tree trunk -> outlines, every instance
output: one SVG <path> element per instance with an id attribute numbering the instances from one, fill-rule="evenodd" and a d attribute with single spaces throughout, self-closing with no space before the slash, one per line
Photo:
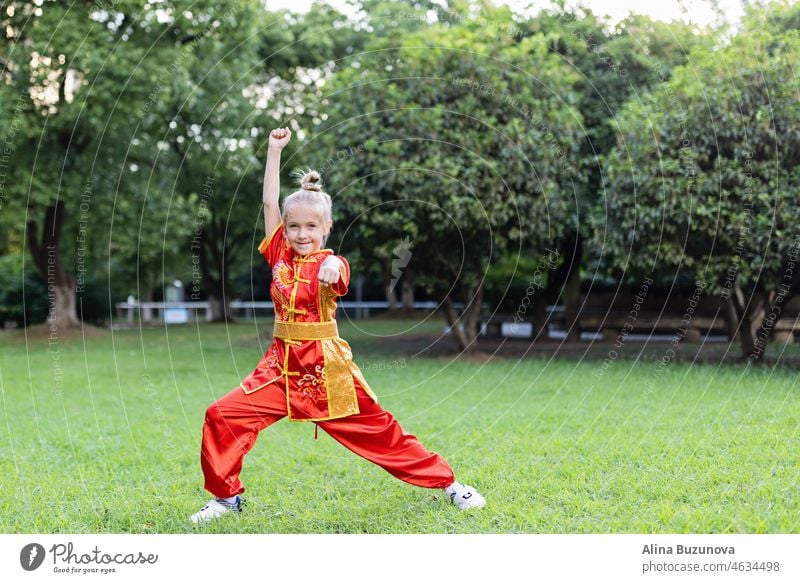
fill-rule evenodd
<path id="1" fill-rule="evenodd" d="M 578 234 L 572 250 L 566 249 L 571 252 L 565 258 L 565 263 L 567 266 L 567 273 L 563 291 L 564 295 L 566 339 L 569 342 L 580 342 L 580 305 L 581 301 L 580 294 L 580 287 L 581 283 L 580 274 L 580 267 L 582 262 L 583 252 L 583 238 Z"/>
<path id="2" fill-rule="evenodd" d="M 772 292 L 753 291 L 749 299 L 745 297 L 742 289 L 736 286 L 734 295 L 739 319 L 739 330 L 742 359 L 747 359 L 755 363 L 762 362 L 771 331 L 763 328 L 764 322 L 777 294 Z"/>
<path id="3" fill-rule="evenodd" d="M 548 270 L 547 284 L 543 295 L 546 299 L 561 296 L 564 308 L 564 328 L 567 334 L 566 338 L 567 342 L 578 342 L 580 338 L 580 268 L 583 256 L 583 237 L 576 233 L 575 237 L 564 242 L 557 252 L 550 251 L 544 263 Z M 547 328 L 546 304 L 540 306 L 540 313 L 535 315 L 534 319 L 537 329 L 542 331 L 539 336 L 543 339 L 548 339 Z M 556 264 L 557 258 L 564 256 L 560 264 Z M 557 253 L 556 258 L 552 257 L 553 253 Z"/>
<path id="4" fill-rule="evenodd" d="M 480 332 L 480 319 L 482 308 L 483 284 L 479 283 L 477 288 L 471 295 L 472 297 L 466 307 L 464 317 L 465 332 L 469 343 L 467 350 L 477 350 L 477 346 L 478 336 Z"/>
<path id="5" fill-rule="evenodd" d="M 569 342 L 580 342 L 580 305 L 581 301 L 580 290 L 580 269 L 572 269 L 564 287 L 565 327 L 567 332 L 566 339 Z"/>
<path id="6" fill-rule="evenodd" d="M 38 226 L 35 220 L 29 220 L 27 226 L 28 246 L 34 262 L 46 284 L 48 296 L 48 315 L 47 320 L 51 330 L 79 327 L 81 323 L 77 316 L 77 308 L 75 278 L 65 270 L 59 251 L 65 212 L 65 203 L 61 200 L 47 207 L 45 219 L 40 241 L 37 237 Z"/>
<path id="7" fill-rule="evenodd" d="M 406 270 L 403 277 L 401 294 L 402 308 L 403 312 L 412 312 L 414 309 L 415 294 L 414 296 L 415 280 L 415 276 L 412 270 Z"/>
<path id="8" fill-rule="evenodd" d="M 776 326 L 783 314 L 785 306 L 793 299 L 795 292 L 795 286 L 781 285 L 777 291 L 764 292 L 764 314 L 756 331 L 755 349 L 759 355 L 759 360 L 766 350 L 767 341 L 774 340 L 780 335 L 781 341 L 786 342 L 793 339 L 793 335 L 790 331 L 788 335 L 782 332 L 776 332 Z"/>
<path id="9" fill-rule="evenodd" d="M 538 297 L 532 303 L 532 315 L 531 319 L 534 326 L 534 337 L 540 341 L 549 341 L 549 331 L 550 317 L 547 312 L 547 300 L 543 297 Z"/>
<path id="10" fill-rule="evenodd" d="M 47 321 L 52 331 L 54 327 L 62 329 L 80 327 L 81 323 L 77 316 L 77 302 L 75 288 L 75 281 L 71 276 L 67 276 L 69 279 L 68 283 L 61 285 L 55 285 L 51 298 L 51 287 L 48 285 L 49 308 Z"/>
<path id="11" fill-rule="evenodd" d="M 228 298 L 226 292 L 230 289 L 227 283 L 227 275 L 224 271 L 220 279 L 208 278 L 208 299 L 211 319 L 210 322 L 215 323 L 231 323 L 235 322 Z"/>
<path id="12" fill-rule="evenodd" d="M 736 339 L 740 325 L 739 316 L 736 308 L 736 304 L 733 296 L 729 296 L 726 301 L 725 306 L 725 316 L 727 332 L 729 341 L 732 342 Z"/>
<path id="13" fill-rule="evenodd" d="M 476 352 L 478 348 L 478 339 L 483 287 L 482 283 L 475 289 L 470 292 L 464 309 L 459 318 L 450 295 L 446 296 L 442 303 L 446 320 L 461 351 L 469 353 Z"/>
<path id="14" fill-rule="evenodd" d="M 741 289 L 736 288 L 737 302 L 737 306 L 739 314 L 739 329 L 741 352 L 741 357 L 745 359 L 749 358 L 754 361 L 758 361 L 760 357 L 753 358 L 755 351 L 755 332 L 753 322 L 754 316 L 757 320 L 757 308 L 751 305 L 755 302 L 755 297 L 751 298 L 749 302 L 745 299 Z"/>
<path id="15" fill-rule="evenodd" d="M 204 232 L 199 255 L 200 266 L 205 287 L 207 291 L 211 323 L 230 323 L 234 322 L 226 294 L 230 289 L 227 279 L 227 271 L 224 251 L 220 253 L 214 247 L 214 239 Z M 214 273 L 219 274 L 215 278 Z"/>
<path id="16" fill-rule="evenodd" d="M 446 321 L 450 327 L 450 331 L 455 339 L 459 347 L 463 351 L 469 344 L 465 332 L 459 320 L 460 320 L 453 303 L 451 296 L 447 295 L 442 303 L 444 310 L 444 314 Z"/>
<path id="17" fill-rule="evenodd" d="M 143 322 L 149 323 L 154 320 L 153 315 L 153 308 L 149 307 L 145 307 L 141 309 L 141 318 Z M 148 285 L 145 292 L 143 299 L 141 301 L 145 303 L 150 303 L 155 301 L 154 290 L 154 286 L 150 286 Z"/>
<path id="18" fill-rule="evenodd" d="M 216 323 L 230 323 L 234 322 L 228 303 L 224 301 L 223 295 L 213 295 L 209 293 L 208 299 L 211 318 L 209 322 Z"/>
<path id="19" fill-rule="evenodd" d="M 384 289 L 388 306 L 388 312 L 395 312 L 398 308 L 398 300 L 396 290 L 396 285 L 397 281 L 393 278 L 390 266 L 388 264 L 384 266 Z"/>

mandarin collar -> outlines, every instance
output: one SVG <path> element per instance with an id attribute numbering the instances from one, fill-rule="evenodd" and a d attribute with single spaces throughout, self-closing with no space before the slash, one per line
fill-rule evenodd
<path id="1" fill-rule="evenodd" d="M 314 256 L 323 255 L 333 255 L 333 250 L 328 248 L 327 248 L 314 251 L 304 256 L 297 254 L 292 248 L 292 261 L 300 262 L 307 261 L 310 257 Z"/>

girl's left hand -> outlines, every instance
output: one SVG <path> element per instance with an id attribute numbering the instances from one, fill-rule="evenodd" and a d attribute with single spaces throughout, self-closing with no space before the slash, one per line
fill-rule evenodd
<path id="1" fill-rule="evenodd" d="M 342 264 L 340 260 L 334 256 L 328 256 L 323 262 L 319 270 L 318 277 L 319 281 L 323 286 L 332 285 L 338 282 L 340 277 L 340 271 Z"/>

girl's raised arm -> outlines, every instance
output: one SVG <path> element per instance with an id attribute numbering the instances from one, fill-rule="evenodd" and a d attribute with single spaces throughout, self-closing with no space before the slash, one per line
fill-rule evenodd
<path id="1" fill-rule="evenodd" d="M 280 187 L 280 158 L 282 149 L 287 145 L 291 138 L 291 131 L 287 128 L 279 128 L 271 131 L 269 138 L 267 159 L 264 178 L 263 195 L 265 225 L 266 237 L 270 236 L 281 221 L 281 215 L 279 203 Z"/>

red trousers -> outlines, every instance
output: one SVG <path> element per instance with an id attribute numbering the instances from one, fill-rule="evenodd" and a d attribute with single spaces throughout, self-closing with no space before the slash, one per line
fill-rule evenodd
<path id="1" fill-rule="evenodd" d="M 245 491 L 239 477 L 244 457 L 254 445 L 260 431 L 287 415 L 287 400 L 283 383 L 276 383 L 248 395 L 240 388 L 235 389 L 212 404 L 206 411 L 201 452 L 201 464 L 205 480 L 205 488 L 217 498 L 230 497 Z M 334 420 L 317 422 L 318 426 L 351 451 L 381 467 L 397 478 L 414 485 L 430 488 L 445 488 L 454 482 L 454 475 L 450 466 L 441 456 L 428 450 L 412 435 L 404 431 L 395 418 L 373 401 L 356 381 L 357 394 L 360 413 Z"/>

